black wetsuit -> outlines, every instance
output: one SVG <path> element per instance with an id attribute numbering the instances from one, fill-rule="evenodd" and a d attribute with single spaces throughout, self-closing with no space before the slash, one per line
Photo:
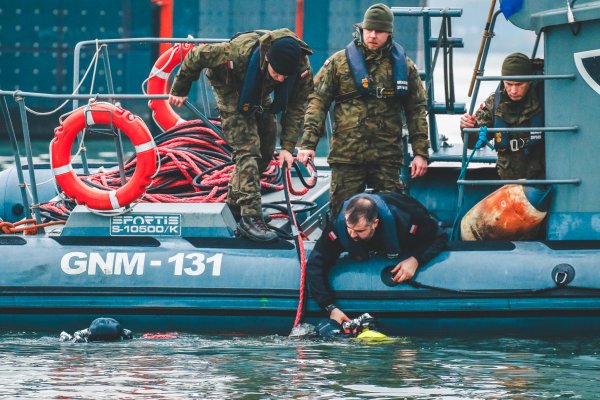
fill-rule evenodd
<path id="1" fill-rule="evenodd" d="M 448 237 L 439 227 L 437 222 L 420 202 L 411 197 L 396 193 L 378 193 L 390 209 L 396 228 L 402 252 L 397 263 L 412 256 L 417 259 L 419 266 L 423 266 L 443 250 L 447 242 Z M 334 227 L 330 225 L 322 234 L 311 253 L 307 265 L 307 276 L 310 293 L 322 309 L 334 303 L 335 297 L 328 283 L 328 275 L 341 253 L 348 250 L 343 247 Z M 379 253 L 385 253 L 382 243 L 381 235 L 383 230 L 380 223 L 370 241 L 360 243 L 367 251 Z"/>

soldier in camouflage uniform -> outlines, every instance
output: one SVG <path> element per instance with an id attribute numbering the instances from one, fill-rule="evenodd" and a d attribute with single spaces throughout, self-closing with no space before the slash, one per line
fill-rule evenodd
<path id="1" fill-rule="evenodd" d="M 328 59 L 315 78 L 315 90 L 309 97 L 309 103 L 304 122 L 304 132 L 298 159 L 305 163 L 313 157 L 318 142 L 324 131 L 324 122 L 331 103 L 335 101 L 333 120 L 334 128 L 328 161 L 332 170 L 330 208 L 334 216 L 345 199 L 364 190 L 367 185 L 377 191 L 388 191 L 403 192 L 403 185 L 400 179 L 400 167 L 403 161 L 402 124 L 402 110 L 406 116 L 410 141 L 414 156 L 411 166 L 411 177 L 415 178 L 426 174 L 429 154 L 428 127 L 426 117 L 426 93 L 422 85 L 416 66 L 410 58 L 404 56 L 402 48 L 392 41 L 393 15 L 390 9 L 382 4 L 375 4 L 366 11 L 362 24 L 357 24 L 354 39 L 345 50 L 339 51 Z M 351 66 L 351 62 L 356 59 L 365 66 L 363 78 L 356 80 L 357 72 Z M 396 71 L 395 65 L 401 65 L 402 71 Z M 401 54 L 396 58 L 398 62 L 394 61 L 394 54 Z M 398 73 L 403 74 L 403 78 L 398 78 Z M 396 45 L 400 50 L 395 53 Z"/>
<path id="2" fill-rule="evenodd" d="M 201 71 L 206 68 L 208 78 L 215 91 L 225 137 L 232 147 L 235 168 L 229 187 L 227 202 L 237 219 L 240 233 L 251 239 L 259 241 L 272 241 L 277 239 L 275 232 L 269 230 L 262 217 L 260 186 L 260 173 L 265 170 L 273 156 L 276 138 L 276 128 L 275 113 L 282 111 L 280 145 L 280 167 L 285 163 L 291 165 L 293 158 L 292 154 L 298 139 L 307 98 L 313 87 L 311 70 L 308 57 L 313 52 L 289 29 L 280 29 L 272 31 L 258 31 L 239 34 L 226 43 L 200 45 L 191 50 L 185 58 L 172 86 L 169 102 L 180 107 L 187 98 L 192 82 L 198 79 Z M 274 99 L 269 95 L 274 91 Z"/>
<path id="3" fill-rule="evenodd" d="M 474 115 L 464 114 L 461 118 L 460 129 L 484 126 L 493 127 L 534 127 L 543 125 L 543 96 L 536 83 L 525 81 L 512 81 L 504 80 L 501 84 L 498 91 L 490 95 Z M 545 152 L 542 132 L 506 133 L 500 133 L 488 134 L 488 139 L 495 138 L 495 146 L 498 151 L 498 157 L 496 166 L 498 174 L 503 180 L 526 179 L 545 179 Z M 531 59 L 521 53 L 513 53 L 506 57 L 502 66 L 502 76 L 531 75 L 535 72 Z M 469 139 L 469 148 L 473 148 L 477 141 L 477 134 L 470 134 Z"/>

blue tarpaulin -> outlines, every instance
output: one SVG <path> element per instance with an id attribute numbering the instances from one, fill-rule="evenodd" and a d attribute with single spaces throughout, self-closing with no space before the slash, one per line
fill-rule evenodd
<path id="1" fill-rule="evenodd" d="M 501 0 L 500 3 L 500 9 L 504 15 L 507 20 L 514 14 L 521 10 L 523 6 L 523 0 Z"/>

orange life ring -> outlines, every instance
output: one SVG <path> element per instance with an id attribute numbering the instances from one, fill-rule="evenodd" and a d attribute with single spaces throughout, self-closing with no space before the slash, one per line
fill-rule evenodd
<path id="1" fill-rule="evenodd" d="M 167 94 L 169 90 L 168 85 L 169 77 L 171 73 L 183 60 L 187 54 L 193 47 L 193 43 L 177 43 L 161 55 L 154 64 L 148 79 L 147 94 Z M 166 131 L 181 123 L 185 122 L 173 109 L 167 99 L 152 99 L 147 103 L 152 112 L 152 116 L 157 125 L 162 129 Z"/>
<path id="2" fill-rule="evenodd" d="M 68 196 L 76 200 L 78 204 L 82 204 L 97 210 L 114 210 L 128 205 L 141 197 L 145 192 L 157 170 L 157 149 L 151 134 L 141 118 L 122 108 L 109 103 L 99 102 L 79 108 L 69 115 L 55 130 L 55 135 L 50 145 L 52 170 L 59 185 Z M 136 154 L 136 166 L 133 175 L 125 185 L 116 190 L 103 190 L 89 186 L 79 179 L 71 164 L 71 149 L 77 135 L 87 126 L 98 124 L 110 125 L 111 122 L 128 136 L 135 148 Z"/>

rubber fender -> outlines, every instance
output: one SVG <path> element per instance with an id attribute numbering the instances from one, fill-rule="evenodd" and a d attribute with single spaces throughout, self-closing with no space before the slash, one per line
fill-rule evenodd
<path id="1" fill-rule="evenodd" d="M 552 189 L 549 185 L 546 189 L 538 186 L 531 186 L 527 185 L 522 187 L 526 197 L 530 204 L 538 210 L 546 213 L 549 209 L 549 208 Z"/>
<path id="2" fill-rule="evenodd" d="M 513 184 L 503 186 L 482 200 L 466 213 L 461 222 L 461 238 L 466 241 L 485 240 L 524 240 L 533 236 L 546 216 L 548 207 L 549 189 L 541 189 L 531 186 L 526 187 L 522 185 Z M 535 202 L 535 207 L 531 202 Z M 544 210 L 539 210 L 536 206 Z"/>

